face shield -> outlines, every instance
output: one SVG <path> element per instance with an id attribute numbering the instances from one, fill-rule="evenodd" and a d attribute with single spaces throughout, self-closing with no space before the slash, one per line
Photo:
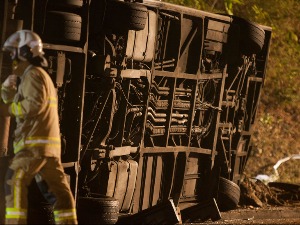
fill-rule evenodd
<path id="1" fill-rule="evenodd" d="M 5 42 L 3 48 L 3 50 L 11 53 L 10 57 L 14 62 L 13 61 L 14 66 L 17 66 L 20 62 L 21 61 L 27 61 L 34 65 L 38 66 L 42 66 L 46 67 L 47 65 L 47 60 L 42 56 L 44 55 L 42 42 L 39 36 L 35 33 L 29 30 L 20 30 L 11 35 Z"/>

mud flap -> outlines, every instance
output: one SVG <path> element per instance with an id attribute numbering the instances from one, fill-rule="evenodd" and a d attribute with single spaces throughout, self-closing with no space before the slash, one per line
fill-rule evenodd
<path id="1" fill-rule="evenodd" d="M 137 174 L 138 163 L 136 161 L 132 160 L 128 160 L 127 162 L 129 166 L 128 169 L 128 179 L 126 192 L 124 198 L 122 205 L 120 209 L 122 209 L 119 211 L 127 211 L 130 209 L 134 191 L 136 182 Z"/>
<path id="2" fill-rule="evenodd" d="M 131 209 L 131 204 L 134 190 L 136 181 L 138 164 L 135 160 L 121 160 L 117 161 L 112 161 L 103 163 L 100 167 L 100 173 L 99 178 L 95 180 L 91 189 L 92 192 L 102 194 L 106 196 L 113 197 L 119 201 L 120 211 L 122 212 L 126 212 Z"/>

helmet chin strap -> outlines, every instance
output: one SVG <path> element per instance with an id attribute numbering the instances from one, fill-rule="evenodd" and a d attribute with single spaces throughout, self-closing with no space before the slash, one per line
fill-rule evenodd
<path id="1" fill-rule="evenodd" d="M 12 63 L 12 69 L 13 71 L 17 70 L 17 69 L 19 65 L 20 60 L 17 58 L 13 60 Z"/>
<path id="2" fill-rule="evenodd" d="M 19 62 L 20 61 L 18 57 L 18 52 L 16 48 L 15 48 L 13 53 L 12 56 L 12 70 L 14 71 L 18 68 Z"/>
<path id="3" fill-rule="evenodd" d="M 17 58 L 19 57 L 15 57 L 12 62 L 12 67 L 13 71 L 17 69 L 19 65 L 20 59 Z"/>

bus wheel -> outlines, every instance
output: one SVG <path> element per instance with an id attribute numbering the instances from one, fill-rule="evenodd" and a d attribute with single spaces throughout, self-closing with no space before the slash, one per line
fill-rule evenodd
<path id="1" fill-rule="evenodd" d="M 83 5 L 83 0 L 58 0 L 60 1 L 54 0 L 48 0 L 48 9 L 74 9 L 81 8 Z"/>
<path id="2" fill-rule="evenodd" d="M 221 211 L 226 211 L 231 210 L 237 208 L 239 202 L 240 196 L 240 188 L 238 185 L 231 181 L 225 178 L 221 177 L 220 176 L 219 183 L 218 198 L 217 202 L 218 206 Z"/>
<path id="3" fill-rule="evenodd" d="M 82 20 L 80 16 L 76 14 L 65 12 L 54 11 L 51 11 L 47 12 L 44 29 L 43 35 L 43 39 L 46 41 L 69 42 L 80 41 L 81 33 Z"/>
<path id="4" fill-rule="evenodd" d="M 120 31 L 133 30 L 139 31 L 137 30 L 143 30 L 145 26 L 148 15 L 147 8 L 144 6 L 137 3 L 133 3 L 118 1 L 108 1 L 107 4 L 107 9 L 105 13 L 105 21 L 104 25 L 106 29 L 111 29 L 116 32 Z"/>
<path id="5" fill-rule="evenodd" d="M 251 22 L 239 17 L 233 17 L 233 22 L 231 23 L 239 25 L 240 31 L 240 49 L 242 53 L 242 54 L 247 55 L 255 54 L 259 53 L 262 49 L 264 44 L 265 37 L 265 33 L 263 29 L 258 24 Z"/>
<path id="6" fill-rule="evenodd" d="M 78 199 L 77 206 L 78 204 L 77 210 L 78 220 L 79 224 L 114 224 L 117 222 L 119 213 L 119 202 L 114 198 L 101 195 L 94 195 L 91 197 L 78 197 Z"/>

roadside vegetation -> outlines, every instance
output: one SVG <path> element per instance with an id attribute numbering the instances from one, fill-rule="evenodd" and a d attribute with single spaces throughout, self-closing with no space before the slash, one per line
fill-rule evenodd
<path id="1" fill-rule="evenodd" d="M 163 1 L 187 6 L 211 12 L 233 14 L 248 19 L 257 23 L 272 27 L 272 39 L 265 83 L 254 129 L 253 142 L 253 149 L 247 165 L 245 173 L 250 177 L 254 177 L 259 174 L 273 175 L 273 165 L 282 158 L 296 154 L 300 154 L 300 0 L 269 0 L 265 1 L 257 0 L 165 0 Z M 278 170 L 280 177 L 278 181 L 296 183 L 300 183 L 300 160 L 289 160 L 281 165 Z"/>

